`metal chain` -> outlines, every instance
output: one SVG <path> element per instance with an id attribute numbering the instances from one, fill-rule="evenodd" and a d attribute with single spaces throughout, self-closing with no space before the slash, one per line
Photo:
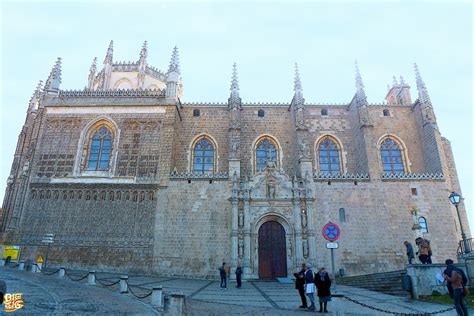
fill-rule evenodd
<path id="1" fill-rule="evenodd" d="M 129 283 L 127 282 L 129 281 L 126 281 L 128 288 L 128 289 L 132 295 L 139 299 L 143 299 L 150 296 L 153 292 L 154 291 L 150 291 L 148 294 L 141 296 L 138 295 L 133 292 L 131 287 Z"/>
<path id="2" fill-rule="evenodd" d="M 54 272 L 50 273 L 43 272 L 44 275 L 53 275 L 60 271 L 60 269 L 55 270 Z"/>
<path id="3" fill-rule="evenodd" d="M 442 313 L 449 311 L 454 310 L 454 307 L 452 307 L 441 310 L 435 312 L 423 313 L 403 313 L 390 311 L 379 308 L 372 306 L 366 304 L 353 299 L 347 296 L 343 295 L 344 298 L 354 303 L 370 309 L 373 310 L 389 314 L 401 316 L 425 316 L 434 315 Z"/>
<path id="4" fill-rule="evenodd" d="M 65 275 L 69 277 L 71 280 L 76 281 L 80 281 L 84 279 L 88 276 L 89 273 L 86 273 L 84 276 L 77 279 L 72 278 L 70 274 L 66 271 L 68 270 L 65 270 Z"/>
<path id="5" fill-rule="evenodd" d="M 7 266 L 11 268 L 15 268 L 19 266 L 19 263 L 17 263 L 17 264 L 13 266 L 8 266 L 7 264 Z"/>
<path id="6" fill-rule="evenodd" d="M 104 286 L 108 287 L 118 284 L 120 281 L 120 279 L 115 282 L 108 284 L 103 282 L 103 280 L 96 278 L 96 281 L 98 281 L 98 283 Z"/>

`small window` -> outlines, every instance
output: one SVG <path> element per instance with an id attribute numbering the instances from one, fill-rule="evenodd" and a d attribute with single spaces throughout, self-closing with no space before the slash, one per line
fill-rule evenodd
<path id="1" fill-rule="evenodd" d="M 198 109 L 194 109 L 193 112 L 193 116 L 195 117 L 199 117 L 200 115 L 200 110 Z"/>
<path id="2" fill-rule="evenodd" d="M 384 109 L 386 110 L 383 110 L 383 116 L 387 117 L 390 116 L 390 111 L 388 109 Z"/>
<path id="3" fill-rule="evenodd" d="M 328 110 L 326 109 L 322 109 L 321 112 L 322 117 L 323 116 L 327 116 L 328 114 Z"/>
<path id="4" fill-rule="evenodd" d="M 417 196 L 418 195 L 417 190 L 417 188 L 411 188 L 411 192 L 413 196 Z"/>
<path id="5" fill-rule="evenodd" d="M 420 228 L 421 232 L 424 233 L 428 233 L 427 221 L 426 220 L 424 217 L 419 217 L 418 221 Z"/>
<path id="6" fill-rule="evenodd" d="M 345 210 L 344 208 L 340 208 L 339 211 L 339 222 L 342 223 L 346 222 L 346 217 Z"/>
<path id="7" fill-rule="evenodd" d="M 263 110 L 258 110 L 258 117 L 264 117 L 265 115 L 265 111 Z"/>

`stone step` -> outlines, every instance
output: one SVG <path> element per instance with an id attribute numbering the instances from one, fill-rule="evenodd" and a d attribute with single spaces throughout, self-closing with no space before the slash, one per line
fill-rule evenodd
<path id="1" fill-rule="evenodd" d="M 401 296 L 405 297 L 409 296 L 409 292 L 403 290 L 402 283 L 402 277 L 405 273 L 405 271 L 390 271 L 390 272 L 356 276 L 342 277 L 337 280 L 339 284 L 352 286 L 366 289 L 392 295 Z"/>

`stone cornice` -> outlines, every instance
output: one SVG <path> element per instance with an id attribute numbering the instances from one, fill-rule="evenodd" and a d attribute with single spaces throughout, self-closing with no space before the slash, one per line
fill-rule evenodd
<path id="1" fill-rule="evenodd" d="M 444 181 L 445 179 L 444 174 L 442 173 L 383 173 L 380 178 L 384 181 L 393 181 L 404 180 L 408 181 L 417 180 L 433 180 Z"/>
<path id="2" fill-rule="evenodd" d="M 228 172 L 224 171 L 223 172 L 211 173 L 207 173 L 201 174 L 203 173 L 184 172 L 180 172 L 176 170 L 174 170 L 170 175 L 170 180 L 228 180 L 229 178 Z"/>
<path id="3" fill-rule="evenodd" d="M 370 179 L 369 175 L 366 173 L 345 173 L 341 174 L 341 173 L 336 174 L 318 173 L 314 175 L 314 181 L 329 181 L 327 180 L 334 181 L 369 181 Z"/>

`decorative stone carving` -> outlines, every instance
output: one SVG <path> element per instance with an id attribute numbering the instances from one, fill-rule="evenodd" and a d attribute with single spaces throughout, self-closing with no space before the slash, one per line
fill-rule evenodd
<path id="1" fill-rule="evenodd" d="M 302 228 L 306 228 L 307 224 L 307 214 L 305 209 L 302 209 L 301 212 L 301 220 Z"/>
<path id="2" fill-rule="evenodd" d="M 308 240 L 306 238 L 304 241 L 303 239 L 302 245 L 303 251 L 303 255 L 305 259 L 308 258 L 309 254 Z"/>
<path id="3" fill-rule="evenodd" d="M 244 225 L 244 215 L 242 211 L 239 212 L 238 220 L 238 224 L 241 229 Z"/>
<path id="4" fill-rule="evenodd" d="M 238 242 L 238 255 L 240 259 L 243 257 L 243 253 L 244 253 L 243 249 L 244 247 L 244 243 L 243 239 L 239 239 Z"/>

